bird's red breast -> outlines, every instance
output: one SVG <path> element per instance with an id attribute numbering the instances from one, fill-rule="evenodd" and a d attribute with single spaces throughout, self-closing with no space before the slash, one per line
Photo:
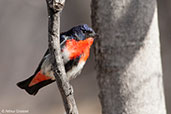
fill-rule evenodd
<path id="1" fill-rule="evenodd" d="M 77 41 L 73 39 L 67 40 L 66 43 L 66 47 L 69 52 L 69 58 L 72 59 L 76 58 L 82 54 L 83 55 L 80 60 L 86 61 L 89 56 L 90 47 L 93 43 L 94 39 L 90 37 L 91 38 L 88 38 L 84 40 Z"/>

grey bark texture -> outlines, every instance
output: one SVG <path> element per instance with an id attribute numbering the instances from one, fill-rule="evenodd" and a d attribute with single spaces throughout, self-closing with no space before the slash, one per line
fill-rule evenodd
<path id="1" fill-rule="evenodd" d="M 56 79 L 57 84 L 63 99 L 65 109 L 67 114 L 78 114 L 78 112 L 74 97 L 73 93 L 73 89 L 69 82 L 68 78 L 67 78 L 65 70 L 63 61 L 61 56 L 60 41 L 60 36 L 59 38 L 60 32 L 60 13 L 62 10 L 64 6 L 65 0 L 46 0 L 48 9 L 48 31 L 49 49 L 52 56 L 52 66 L 54 73 L 54 75 Z"/>
<path id="2" fill-rule="evenodd" d="M 105 114 L 166 114 L 165 102 L 164 95 L 163 87 L 162 70 L 161 63 L 160 46 L 158 26 L 157 11 L 157 5 L 156 0 L 92 0 L 91 9 L 92 7 L 92 21 L 93 27 L 99 36 L 99 37 L 95 43 L 95 51 L 96 67 L 98 74 L 97 79 L 100 90 L 99 96 L 102 107 L 102 113 Z"/>

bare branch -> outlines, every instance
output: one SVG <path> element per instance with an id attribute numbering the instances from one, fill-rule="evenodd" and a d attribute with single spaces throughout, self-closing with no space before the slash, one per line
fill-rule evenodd
<path id="1" fill-rule="evenodd" d="M 48 30 L 49 48 L 50 52 L 52 56 L 52 66 L 58 87 L 62 96 L 65 108 L 67 114 L 78 114 L 78 112 L 77 108 L 73 94 L 73 89 L 69 82 L 69 80 L 67 80 L 67 78 L 65 70 L 63 61 L 61 55 L 60 42 L 59 38 L 60 30 L 60 13 L 62 10 L 64 6 L 65 0 L 46 0 L 48 9 L 48 15 L 49 19 L 48 24 Z"/>

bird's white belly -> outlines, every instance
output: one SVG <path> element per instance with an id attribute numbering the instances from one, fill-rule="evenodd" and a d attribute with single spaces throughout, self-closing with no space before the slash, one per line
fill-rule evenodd
<path id="1" fill-rule="evenodd" d="M 43 63 L 41 67 L 41 72 L 45 75 L 51 77 L 52 80 L 56 80 L 55 79 L 52 69 L 52 65 L 50 61 L 50 55 L 47 55 L 47 56 Z M 85 64 L 85 62 L 83 61 L 81 62 L 80 62 L 76 65 L 71 68 L 66 74 L 69 80 L 76 78 L 77 75 L 79 75 L 82 69 Z"/>
<path id="2" fill-rule="evenodd" d="M 81 62 L 79 63 L 75 66 L 71 67 L 73 68 L 67 72 L 67 76 L 69 79 L 70 80 L 75 78 L 80 74 L 83 67 L 85 63 L 86 62 Z"/>
<path id="3" fill-rule="evenodd" d="M 66 48 L 65 47 L 61 54 L 63 59 L 64 64 L 68 62 L 70 58 L 69 57 L 70 54 L 69 53 L 68 49 Z"/>

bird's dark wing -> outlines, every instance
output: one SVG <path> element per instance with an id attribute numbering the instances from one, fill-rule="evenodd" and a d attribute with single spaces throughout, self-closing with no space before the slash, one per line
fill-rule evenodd
<path id="1" fill-rule="evenodd" d="M 34 74 L 36 74 L 40 71 L 42 64 L 46 58 L 46 56 L 50 53 L 48 48 L 47 50 L 39 64 L 37 69 L 36 70 Z M 60 43 L 61 49 L 63 47 L 66 41 L 69 37 L 69 36 L 64 35 L 60 35 Z M 63 32 L 63 34 L 64 34 L 64 33 Z"/>

